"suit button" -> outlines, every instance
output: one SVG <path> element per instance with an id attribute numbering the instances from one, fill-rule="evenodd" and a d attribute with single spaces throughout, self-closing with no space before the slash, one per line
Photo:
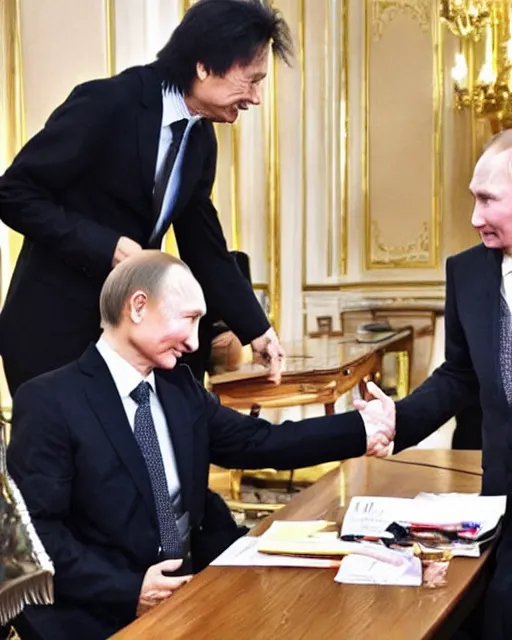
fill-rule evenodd
<path id="1" fill-rule="evenodd" d="M 89 268 L 85 266 L 83 266 L 82 268 L 81 266 L 81 271 L 86 277 L 90 277 L 92 276 L 91 272 Z"/>

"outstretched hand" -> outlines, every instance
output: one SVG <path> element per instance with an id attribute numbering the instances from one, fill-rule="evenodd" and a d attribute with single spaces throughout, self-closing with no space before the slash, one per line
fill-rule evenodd
<path id="1" fill-rule="evenodd" d="M 354 401 L 355 408 L 359 411 L 365 426 L 367 437 L 367 455 L 381 457 L 391 455 L 395 433 L 396 414 L 394 401 L 388 396 L 373 382 L 367 382 L 367 391 L 375 398 L 369 401 L 359 400 Z"/>

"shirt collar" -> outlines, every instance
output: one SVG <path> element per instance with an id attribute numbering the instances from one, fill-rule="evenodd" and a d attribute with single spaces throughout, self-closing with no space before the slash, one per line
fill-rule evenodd
<path id="1" fill-rule="evenodd" d="M 105 337 L 102 335 L 96 344 L 96 347 L 103 358 L 111 374 L 118 391 L 122 399 L 128 398 L 130 394 L 142 381 L 147 381 L 150 385 L 153 392 L 155 389 L 155 378 L 153 370 L 145 379 L 140 372 L 114 350 Z"/>
<path id="2" fill-rule="evenodd" d="M 189 111 L 184 98 L 182 94 L 175 89 L 168 90 L 164 89 L 162 91 L 163 110 L 162 117 L 162 127 L 170 126 L 172 123 L 186 118 L 189 122 L 189 126 L 191 126 L 203 116 L 197 115 L 191 115 Z"/>
<path id="3" fill-rule="evenodd" d="M 502 276 L 504 277 L 512 273 L 512 255 L 507 254 L 503 254 L 502 265 L 501 264 L 502 272 Z"/>

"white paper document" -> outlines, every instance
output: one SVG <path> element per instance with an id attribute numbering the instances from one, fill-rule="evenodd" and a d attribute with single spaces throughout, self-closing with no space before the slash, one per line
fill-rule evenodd
<path id="1" fill-rule="evenodd" d="M 339 561 L 325 558 L 311 558 L 286 555 L 268 554 L 258 552 L 258 548 L 259 538 L 247 536 L 238 539 L 218 557 L 211 564 L 211 566 L 222 566 L 283 567 L 329 568 L 335 568 L 339 567 Z"/>
<path id="2" fill-rule="evenodd" d="M 396 498 L 363 496 L 352 498 L 342 524 L 341 535 L 354 534 L 377 535 L 394 522 L 417 523 L 442 526 L 447 525 L 455 525 L 465 522 L 475 522 L 481 525 L 480 536 L 495 528 L 506 509 L 506 496 L 476 496 L 472 494 L 420 494 L 415 498 Z"/>
<path id="3" fill-rule="evenodd" d="M 422 569 L 420 559 L 413 556 L 404 556 L 401 564 L 395 565 L 391 565 L 387 562 L 383 562 L 366 556 L 358 555 L 348 555 L 342 562 L 339 570 L 335 578 L 336 582 L 348 584 L 385 585 L 408 586 L 420 586 L 422 583 Z"/>

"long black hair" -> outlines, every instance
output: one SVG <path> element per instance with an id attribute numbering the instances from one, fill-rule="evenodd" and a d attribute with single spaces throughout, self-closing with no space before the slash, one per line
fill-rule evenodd
<path id="1" fill-rule="evenodd" d="M 188 93 L 196 77 L 196 66 L 200 61 L 209 72 L 222 77 L 235 64 L 245 65 L 250 63 L 266 44 L 270 43 L 274 54 L 289 65 L 293 52 L 293 45 L 289 27 L 278 11 L 270 6 L 267 0 L 199 0 L 189 9 L 165 46 L 158 54 L 154 66 L 159 69 L 163 77 L 166 88 L 175 88 L 184 93 Z"/>

